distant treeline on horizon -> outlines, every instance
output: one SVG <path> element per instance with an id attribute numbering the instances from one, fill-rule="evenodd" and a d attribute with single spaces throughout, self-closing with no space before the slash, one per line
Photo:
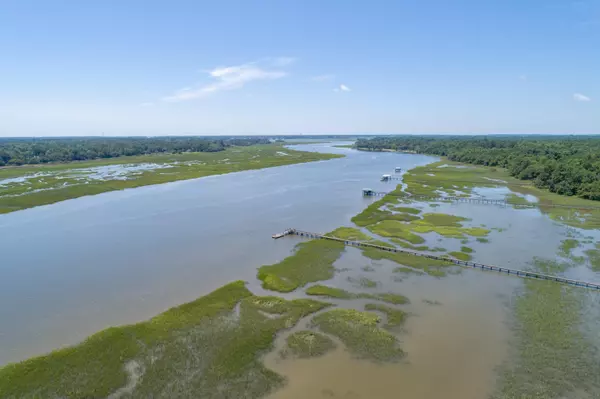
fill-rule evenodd
<path id="1" fill-rule="evenodd" d="M 376 151 L 386 149 L 444 156 L 453 161 L 479 165 L 506 168 L 512 176 L 522 180 L 530 180 L 535 186 L 563 195 L 580 197 L 593 200 L 600 200 L 600 135 L 582 135 L 578 136 L 524 135 L 517 136 L 507 135 L 488 136 L 408 136 L 378 137 L 367 139 L 359 139 L 355 144 L 357 148 Z"/>
<path id="2" fill-rule="evenodd" d="M 197 137 L 168 136 L 164 137 L 71 137 L 49 138 L 0 138 L 0 166 L 14 166 L 30 164 L 39 164 L 55 162 L 65 162 L 112 158 L 123 156 L 145 155 L 159 153 L 208 152 L 222 151 L 231 146 L 245 146 L 270 143 L 269 139 L 262 136 L 249 137 L 245 136 Z"/>

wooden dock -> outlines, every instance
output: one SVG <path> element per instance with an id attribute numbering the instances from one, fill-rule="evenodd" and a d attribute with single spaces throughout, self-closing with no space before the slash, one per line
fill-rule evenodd
<path id="1" fill-rule="evenodd" d="M 388 181 L 402 181 L 403 179 L 402 177 L 389 175 L 384 175 L 383 177 L 382 175 L 381 181 L 385 182 Z"/>
<path id="2" fill-rule="evenodd" d="M 293 234 L 294 229 L 287 229 L 281 233 L 277 233 L 272 235 L 273 240 L 274 239 L 278 239 L 286 236 L 290 234 Z"/>
<path id="3" fill-rule="evenodd" d="M 504 199 L 491 199 L 484 197 L 468 197 L 446 196 L 430 196 L 403 194 L 398 194 L 374 191 L 369 191 L 367 192 L 363 190 L 363 196 L 377 196 L 382 197 L 387 195 L 420 201 L 435 202 L 453 202 L 472 203 L 503 206 L 510 206 L 521 209 L 550 208 L 576 209 L 581 210 L 600 210 L 600 206 L 578 206 L 555 204 L 550 204 L 532 203 L 524 204 L 512 203 Z"/>
<path id="4" fill-rule="evenodd" d="M 544 274 L 533 271 L 527 271 L 507 268 L 473 262 L 469 261 L 465 261 L 417 252 L 358 241 L 347 240 L 322 234 L 293 229 L 288 229 L 278 235 L 281 237 L 288 235 L 296 235 L 316 239 L 326 239 L 344 243 L 346 245 L 360 247 L 375 248 L 384 251 L 396 253 L 402 253 L 446 262 L 462 266 L 508 274 L 524 278 L 532 278 L 552 281 L 573 286 L 595 289 L 600 291 L 600 284 L 570 279 L 558 276 Z"/>

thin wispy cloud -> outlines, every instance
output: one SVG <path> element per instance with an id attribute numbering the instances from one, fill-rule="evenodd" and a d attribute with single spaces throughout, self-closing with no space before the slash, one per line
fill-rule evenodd
<path id="1" fill-rule="evenodd" d="M 519 80 L 523 81 L 527 81 L 528 79 L 527 75 L 521 74 L 523 75 L 519 75 Z"/>
<path id="2" fill-rule="evenodd" d="M 583 94 L 579 93 L 575 93 L 574 95 L 573 93 L 573 99 L 576 101 L 583 102 L 587 102 L 591 101 L 591 98 Z"/>
<path id="3" fill-rule="evenodd" d="M 273 58 L 269 58 L 266 60 L 271 60 L 273 66 L 277 67 L 281 67 L 289 65 L 295 62 L 296 62 L 297 59 L 293 57 L 277 57 Z"/>
<path id="4" fill-rule="evenodd" d="M 140 103 L 139 106 L 142 107 L 150 107 L 154 105 L 154 103 L 152 102 L 143 102 L 145 103 Z"/>
<path id="5" fill-rule="evenodd" d="M 339 87 L 334 88 L 334 91 L 337 92 L 349 92 L 352 90 L 349 87 L 344 84 L 340 84 Z"/>
<path id="6" fill-rule="evenodd" d="M 178 90 L 174 93 L 163 98 L 163 101 L 170 102 L 179 102 L 192 100 L 206 97 L 217 92 L 241 89 L 248 83 L 255 81 L 281 79 L 289 74 L 280 68 L 293 63 L 295 59 L 288 57 L 277 57 L 235 66 L 219 67 L 205 72 L 213 79 L 212 83 L 195 87 L 188 87 Z"/>
<path id="7" fill-rule="evenodd" d="M 309 78 L 310 81 L 318 82 L 329 81 L 333 80 L 335 77 L 335 75 L 331 74 L 322 74 L 324 75 L 319 75 Z"/>

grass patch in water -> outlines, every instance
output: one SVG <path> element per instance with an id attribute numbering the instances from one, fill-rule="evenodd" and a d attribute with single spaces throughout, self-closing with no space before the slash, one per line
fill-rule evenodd
<path id="1" fill-rule="evenodd" d="M 256 297 L 246 288 L 244 282 L 238 281 L 227 285 L 199 299 L 171 309 L 145 322 L 106 329 L 89 337 L 83 343 L 0 368 L 0 390 L 3 398 L 94 398 L 105 397 L 128 384 L 127 365 L 142 376 L 133 382 L 128 398 L 177 397 L 223 398 L 222 388 L 226 386 L 229 397 L 257 397 L 265 395 L 283 384 L 284 378 L 264 367 L 260 359 L 261 354 L 271 349 L 276 332 L 295 325 L 299 319 L 324 308 L 330 304 L 306 299 L 288 301 L 273 297 Z M 239 303 L 239 316 L 233 311 Z"/>
<path id="2" fill-rule="evenodd" d="M 450 255 L 457 259 L 464 261 L 468 261 L 472 260 L 472 256 L 470 254 L 456 251 L 452 251 L 454 252 L 449 252 L 449 256 Z"/>
<path id="3" fill-rule="evenodd" d="M 450 226 L 459 228 L 462 227 L 461 223 L 470 220 L 470 219 L 458 216 L 448 214 L 438 213 L 428 213 L 423 215 L 423 222 L 429 224 L 440 226 Z"/>
<path id="4" fill-rule="evenodd" d="M 368 293 L 354 293 L 338 288 L 321 285 L 315 285 L 310 287 L 306 290 L 306 294 L 310 295 L 326 297 L 338 299 L 373 299 L 392 304 L 406 304 L 410 302 L 408 298 L 402 295 L 394 293 L 376 293 L 372 294 Z"/>
<path id="5" fill-rule="evenodd" d="M 368 229 L 374 233 L 386 237 L 393 237 L 402 239 L 407 241 L 413 244 L 421 244 L 425 242 L 424 238 L 410 231 L 410 226 L 402 223 L 398 221 L 390 220 L 384 220 L 374 225 L 369 226 Z"/>
<path id="6" fill-rule="evenodd" d="M 387 321 L 383 328 L 393 328 L 399 326 L 404 322 L 407 314 L 403 311 L 386 305 L 370 303 L 365 305 L 365 310 L 370 311 L 378 311 L 385 314 L 387 317 Z"/>
<path id="7" fill-rule="evenodd" d="M 472 253 L 475 251 L 471 248 L 466 246 L 461 246 L 461 252 L 468 253 Z"/>
<path id="8" fill-rule="evenodd" d="M 570 257 L 572 254 L 572 250 L 580 246 L 580 244 L 578 240 L 570 238 L 566 238 L 568 239 L 563 240 L 559 248 L 559 254 L 560 254 L 565 257 Z"/>
<path id="9" fill-rule="evenodd" d="M 344 243 L 322 239 L 317 239 L 298 244 L 295 253 L 276 264 L 263 266 L 258 269 L 258 277 L 263 283 L 263 288 L 280 292 L 290 292 L 311 282 L 326 280 L 331 279 L 334 274 L 334 269 L 333 264 L 341 254 L 344 249 Z"/>
<path id="10" fill-rule="evenodd" d="M 393 194 L 387 195 L 371 204 L 360 213 L 351 219 L 352 222 L 361 227 L 365 227 L 379 222 L 385 220 L 409 221 L 418 220 L 420 217 L 406 213 L 393 214 L 390 210 L 379 209 L 388 204 L 396 202 L 397 198 L 396 197 L 397 193 L 393 191 Z"/>
<path id="11" fill-rule="evenodd" d="M 303 330 L 304 331 L 299 331 L 289 335 L 286 340 L 289 351 L 299 358 L 308 358 L 321 356 L 334 349 L 336 346 L 333 340 L 325 335 L 313 331 Z"/>
<path id="12" fill-rule="evenodd" d="M 442 277 L 446 275 L 446 273 L 443 269 L 454 265 L 450 262 L 441 260 L 427 258 L 403 253 L 395 253 L 369 248 L 363 249 L 363 255 L 371 259 L 376 260 L 386 259 L 400 264 L 422 270 L 431 276 Z"/>
<path id="13" fill-rule="evenodd" d="M 400 359 L 404 354 L 399 346 L 399 342 L 395 336 L 384 329 L 377 326 L 381 318 L 377 315 L 372 313 L 359 311 L 352 309 L 335 309 L 316 315 L 313 319 L 314 325 L 318 327 L 324 332 L 338 337 L 345 345 L 350 352 L 359 357 L 376 361 L 395 361 Z"/>
<path id="14" fill-rule="evenodd" d="M 414 274 L 421 275 L 425 274 L 423 271 L 403 266 L 399 267 L 394 268 L 392 272 L 395 273 L 399 273 Z"/>
<path id="15" fill-rule="evenodd" d="M 474 187 L 488 187 L 497 185 L 500 183 L 493 182 L 485 178 L 505 180 L 510 178 L 507 172 L 500 169 L 495 169 L 471 165 L 465 165 L 455 162 L 450 161 L 444 160 L 412 169 L 403 176 L 403 180 L 407 185 L 406 191 L 414 195 L 422 195 L 436 197 L 440 195 L 437 191 L 441 191 L 451 195 L 460 196 L 464 196 L 471 193 Z"/>
<path id="16" fill-rule="evenodd" d="M 360 269 L 366 272 L 374 272 L 375 270 L 372 266 L 368 265 L 366 266 L 364 266 Z"/>
<path id="17" fill-rule="evenodd" d="M 600 272 L 600 243 L 596 245 L 596 249 L 589 249 L 584 252 L 587 256 L 590 263 L 591 269 L 596 272 Z"/>
<path id="18" fill-rule="evenodd" d="M 524 197 L 517 195 L 514 193 L 510 193 L 506 195 L 506 200 L 509 204 L 514 205 L 530 205 L 531 203 Z"/>
<path id="19" fill-rule="evenodd" d="M 365 242 L 370 244 L 392 248 L 395 246 L 391 244 L 380 240 L 377 240 L 370 236 L 355 228 L 345 227 L 341 227 L 326 235 L 328 235 L 350 241 L 358 241 Z"/>
<path id="20" fill-rule="evenodd" d="M 504 371 L 499 390 L 493 399 L 534 398 L 554 398 L 579 397 L 576 393 L 587 393 L 588 397 L 597 397 L 600 392 L 600 366 L 587 344 L 581 330 L 581 289 L 545 281 L 525 279 L 525 292 L 516 299 L 515 306 L 517 321 L 516 331 L 519 356 L 515 365 Z M 564 271 L 568 265 L 542 259 L 536 259 L 533 266 L 541 272 L 548 274 L 557 274 Z"/>
<path id="21" fill-rule="evenodd" d="M 389 211 L 379 209 L 387 203 L 393 201 L 392 197 L 387 195 L 380 199 L 376 201 L 371 204 L 360 213 L 352 218 L 351 221 L 357 225 L 363 227 L 373 224 L 385 219 L 388 215 L 389 216 L 393 214 Z"/>
<path id="22" fill-rule="evenodd" d="M 397 305 L 406 304 L 410 303 L 409 299 L 403 295 L 392 293 L 378 293 L 376 294 L 371 294 L 367 296 L 361 296 L 364 298 L 378 299 L 384 302 Z"/>
<path id="23" fill-rule="evenodd" d="M 487 238 L 483 237 L 477 237 L 476 240 L 477 242 L 484 243 L 488 243 L 491 241 Z"/>
<path id="24" fill-rule="evenodd" d="M 539 200 L 537 204 L 542 213 L 548 214 L 551 219 L 575 227 L 583 229 L 600 229 L 600 209 L 578 209 L 578 207 L 589 207 L 594 208 L 598 206 L 598 202 L 584 199 L 574 196 L 566 196 L 557 194 L 531 186 L 520 186 L 509 186 L 511 190 L 523 194 L 528 194 L 536 196 Z M 546 205 L 560 205 L 564 207 L 551 207 Z"/>
<path id="25" fill-rule="evenodd" d="M 490 230 L 478 227 L 470 227 L 440 226 L 419 222 L 421 221 L 416 221 L 411 228 L 412 231 L 418 233 L 429 233 L 434 232 L 448 238 L 454 238 L 461 239 L 465 238 L 465 234 L 476 237 L 484 237 L 489 234 Z"/>
<path id="26" fill-rule="evenodd" d="M 333 287 L 318 284 L 310 287 L 306 289 L 306 295 L 321 296 L 340 299 L 355 299 L 357 295 L 345 290 Z"/>
<path id="27" fill-rule="evenodd" d="M 404 248 L 416 251 L 431 251 L 431 249 L 427 246 L 415 246 L 402 240 L 395 238 L 391 238 L 391 241 L 403 248 Z"/>
<path id="28" fill-rule="evenodd" d="M 379 240 L 374 240 L 369 242 L 369 244 L 371 244 L 385 247 L 394 248 L 394 245 L 390 244 L 390 243 Z"/>
<path id="29" fill-rule="evenodd" d="M 398 212 L 406 213 L 416 215 L 422 212 L 420 211 L 422 210 L 415 208 L 409 207 L 395 206 L 397 207 L 392 207 L 391 209 Z"/>
<path id="30" fill-rule="evenodd" d="M 341 239 L 355 241 L 370 241 L 374 239 L 366 234 L 355 228 L 347 227 L 341 227 L 328 234 L 330 236 L 336 237 Z"/>
<path id="31" fill-rule="evenodd" d="M 409 222 L 421 219 L 417 216 L 411 214 L 403 213 L 399 213 L 397 214 L 392 214 L 384 218 L 384 220 L 394 220 L 402 222 Z"/>
<path id="32" fill-rule="evenodd" d="M 363 277 L 358 278 L 348 277 L 348 281 L 354 285 L 363 288 L 373 288 L 377 287 L 377 282 L 367 278 Z"/>
<path id="33" fill-rule="evenodd" d="M 565 196 L 549 192 L 548 190 L 540 189 L 512 177 L 505 169 L 462 164 L 457 162 L 452 162 L 445 159 L 439 162 L 415 168 L 411 170 L 402 177 L 407 186 L 406 192 L 417 195 L 439 196 L 438 190 L 451 195 L 465 195 L 460 193 L 471 193 L 474 187 L 483 187 L 506 186 L 515 193 L 535 196 L 540 201 L 536 203 L 542 212 L 549 215 L 552 219 L 574 227 L 585 229 L 600 229 L 600 210 L 576 209 L 580 207 L 597 207 L 597 201 L 586 200 L 575 196 Z M 523 204 L 528 203 L 526 199 L 513 194 L 507 199 L 514 204 Z M 544 205 L 558 205 L 567 206 L 573 208 L 550 207 Z M 447 164 L 450 167 L 439 167 Z M 427 174 L 436 174 L 431 177 Z"/>

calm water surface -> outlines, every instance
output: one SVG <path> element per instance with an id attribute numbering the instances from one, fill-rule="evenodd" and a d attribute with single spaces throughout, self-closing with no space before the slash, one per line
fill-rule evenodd
<path id="1" fill-rule="evenodd" d="M 263 264 L 276 262 L 288 255 L 296 240 L 272 240 L 270 235 L 289 227 L 326 232 L 346 223 L 372 200 L 360 196 L 363 187 L 383 190 L 391 187 L 379 182 L 380 174 L 392 172 L 396 165 L 406 169 L 431 162 L 434 158 L 426 156 L 360 152 L 334 147 L 330 144 L 296 145 L 295 149 L 345 154 L 342 159 L 215 176 L 86 197 L 0 216 L 0 364 L 16 361 L 76 342 L 105 327 L 146 319 L 170 307 L 195 299 L 232 280 L 241 279 L 255 283 L 256 268 Z"/>

